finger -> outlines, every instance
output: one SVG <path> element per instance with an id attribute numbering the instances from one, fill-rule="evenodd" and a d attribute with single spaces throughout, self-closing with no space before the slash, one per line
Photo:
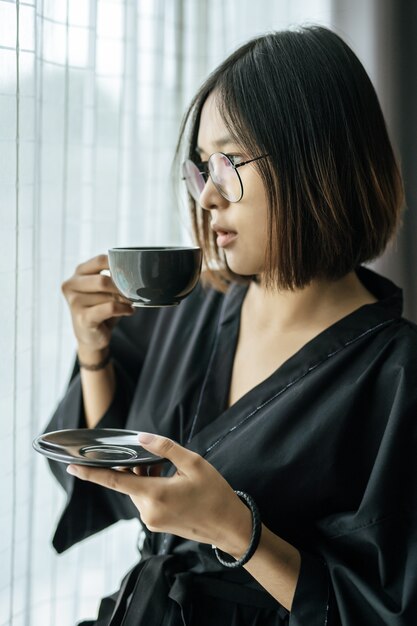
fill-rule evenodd
<path id="1" fill-rule="evenodd" d="M 130 301 L 117 293 L 89 293 L 73 292 L 69 298 L 71 306 L 75 309 L 79 309 L 94 306 L 105 303 L 111 301 L 117 302 L 123 304 L 131 305 Z"/>
<path id="2" fill-rule="evenodd" d="M 120 295 L 119 291 L 110 277 L 102 274 L 92 274 L 88 275 L 76 275 L 67 282 L 68 287 L 72 292 L 87 293 L 108 293 Z"/>
<path id="3" fill-rule="evenodd" d="M 159 463 L 158 464 L 146 465 L 144 464 L 138 465 L 132 468 L 132 471 L 136 474 L 140 476 L 156 477 L 160 477 L 164 465 Z"/>
<path id="4" fill-rule="evenodd" d="M 165 458 L 172 462 L 176 468 L 186 474 L 193 471 L 201 461 L 201 457 L 197 454 L 181 446 L 172 440 L 168 438 L 149 433 L 139 433 L 139 443 L 147 450 L 160 457 Z"/>
<path id="5" fill-rule="evenodd" d="M 109 269 L 108 258 L 107 254 L 100 254 L 78 265 L 76 269 L 76 274 L 93 274 L 98 273 L 103 270 Z"/>
<path id="6" fill-rule="evenodd" d="M 67 468 L 68 473 L 84 481 L 88 481 L 96 484 L 127 495 L 137 494 L 142 480 L 147 480 L 130 472 L 123 472 L 116 470 L 77 465 L 70 464 Z"/>
<path id="7" fill-rule="evenodd" d="M 96 306 L 85 308 L 81 314 L 84 324 L 89 328 L 94 328 L 106 321 L 116 317 L 128 316 L 133 314 L 132 306 L 116 302 L 112 300 Z"/>
<path id="8" fill-rule="evenodd" d="M 138 465 L 131 468 L 131 471 L 138 476 L 147 476 L 149 475 L 149 471 L 148 471 L 150 466 L 144 465 Z"/>

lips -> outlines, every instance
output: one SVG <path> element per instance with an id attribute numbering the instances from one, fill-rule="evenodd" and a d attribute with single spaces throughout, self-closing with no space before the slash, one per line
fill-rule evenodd
<path id="1" fill-rule="evenodd" d="M 213 231 L 217 233 L 217 239 L 216 241 L 218 246 L 223 248 L 227 246 L 235 240 L 238 236 L 237 232 L 232 230 L 228 228 L 224 225 L 217 224 L 215 223 L 211 223 L 211 227 Z"/>

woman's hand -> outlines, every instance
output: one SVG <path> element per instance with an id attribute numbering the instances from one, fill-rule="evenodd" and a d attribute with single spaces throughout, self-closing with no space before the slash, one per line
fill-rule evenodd
<path id="1" fill-rule="evenodd" d="M 73 465 L 68 466 L 68 472 L 83 480 L 87 480 L 130 496 L 140 513 L 142 521 L 151 531 L 171 533 L 194 541 L 216 545 L 219 549 L 238 559 L 246 552 L 251 538 L 252 520 L 250 511 L 241 501 L 230 486 L 214 467 L 199 455 L 184 448 L 169 439 L 141 432 L 139 441 L 147 450 L 172 462 L 178 471 L 171 477 L 143 477 L 143 467 L 136 468 L 136 473 Z M 300 570 L 301 559 L 298 550 L 263 526 L 260 542 L 254 555 L 243 567 L 283 606 L 290 611 Z"/>
<path id="2" fill-rule="evenodd" d="M 62 284 L 62 291 L 68 303 L 70 309 L 74 331 L 80 351 L 87 356 L 102 351 L 108 347 L 113 327 L 119 317 L 134 314 L 130 302 L 121 296 L 110 277 L 100 273 L 109 268 L 107 255 L 99 255 L 79 265 L 76 269 L 74 275 Z"/>
<path id="3" fill-rule="evenodd" d="M 170 477 L 143 477 L 141 467 L 135 468 L 135 473 L 84 466 L 69 465 L 68 472 L 83 480 L 87 480 L 130 496 L 139 511 L 143 522 L 150 531 L 165 532 L 203 543 L 214 544 L 220 549 L 238 558 L 245 552 L 250 542 L 252 527 L 251 513 L 234 492 L 232 488 L 213 466 L 199 455 L 182 447 L 170 439 L 144 433 L 139 438 L 140 444 L 149 451 L 172 462 L 176 468 L 176 473 Z"/>

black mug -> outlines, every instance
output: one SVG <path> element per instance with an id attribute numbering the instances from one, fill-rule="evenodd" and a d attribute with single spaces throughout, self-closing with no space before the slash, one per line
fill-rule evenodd
<path id="1" fill-rule="evenodd" d="M 202 250 L 197 247 L 172 247 L 136 247 L 112 248 L 108 250 L 109 266 L 112 279 L 118 289 L 124 297 L 130 300 L 134 307 L 162 307 L 178 305 L 184 298 L 190 294 L 198 282 L 201 270 L 202 260 Z"/>

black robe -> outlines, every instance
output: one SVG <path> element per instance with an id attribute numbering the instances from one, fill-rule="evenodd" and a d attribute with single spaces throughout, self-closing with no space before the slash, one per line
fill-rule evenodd
<path id="1" fill-rule="evenodd" d="M 140 310 L 132 317 L 123 319 L 114 329 L 111 345 L 117 376 L 117 390 L 112 404 L 98 426 L 150 431 L 167 436 L 204 456 L 224 476 L 233 488 L 246 491 L 256 500 L 265 526 L 300 550 L 303 562 L 290 615 L 242 567 L 238 572 L 221 567 L 210 546 L 163 534 L 148 532 L 140 562 L 124 580 L 119 594 L 102 602 L 98 625 L 151 626 L 411 626 L 417 624 L 417 326 L 402 318 L 402 292 L 389 281 L 362 267 L 357 272 L 364 285 L 379 299 L 377 303 L 365 305 L 323 331 L 231 407 L 226 406 L 239 327 L 240 309 L 248 287 L 234 284 L 226 295 L 200 287 L 176 309 Z M 51 462 L 52 471 L 68 492 L 68 500 L 53 541 L 58 552 L 120 520 L 139 515 L 128 497 L 67 475 L 64 464 Z M 76 366 L 67 392 L 46 430 L 83 427 L 84 421 L 80 380 Z"/>

